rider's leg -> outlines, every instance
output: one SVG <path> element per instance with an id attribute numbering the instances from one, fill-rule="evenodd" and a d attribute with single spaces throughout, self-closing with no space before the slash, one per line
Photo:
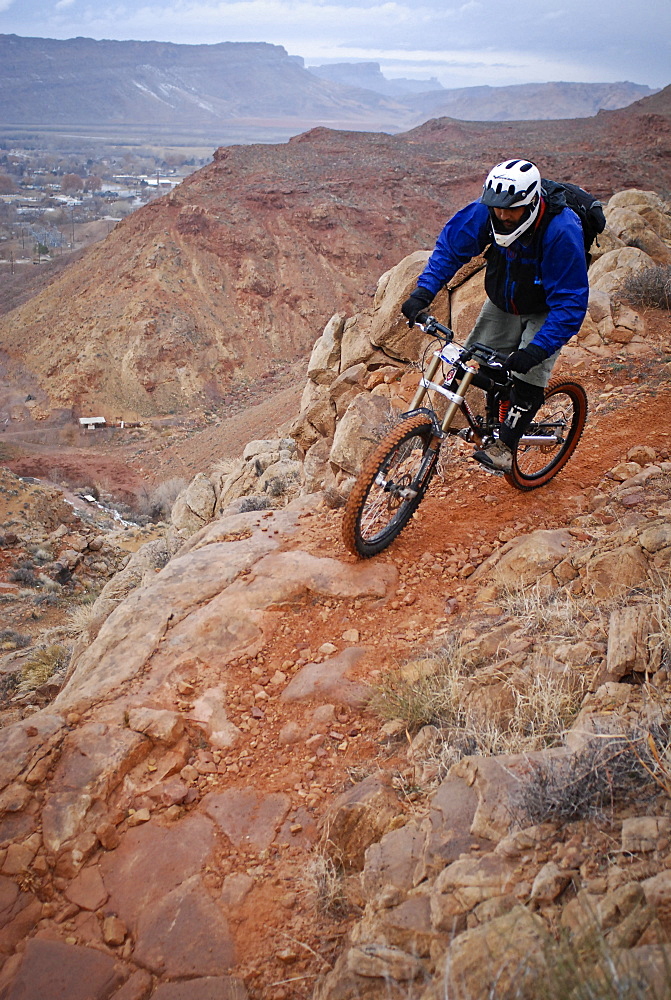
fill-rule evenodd
<path id="1" fill-rule="evenodd" d="M 510 407 L 500 430 L 500 440 L 512 451 L 526 431 L 544 400 L 544 387 L 523 381 L 517 377 L 514 377 L 510 398 Z"/>
<path id="2" fill-rule="evenodd" d="M 511 471 L 513 451 L 523 433 L 527 429 L 544 398 L 544 391 L 559 353 L 559 351 L 524 375 L 514 373 L 510 409 L 501 429 L 500 438 L 474 453 L 473 457 L 487 468 L 505 472 Z M 530 314 L 520 316 L 504 313 L 487 300 L 467 341 L 467 345 L 477 342 L 483 343 L 503 353 L 508 353 L 517 348 L 527 346 L 544 323 L 548 313 Z"/>

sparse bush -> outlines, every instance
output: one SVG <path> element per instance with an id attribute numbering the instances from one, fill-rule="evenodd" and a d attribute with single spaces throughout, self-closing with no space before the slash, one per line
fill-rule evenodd
<path id="1" fill-rule="evenodd" d="M 640 731 L 629 734 L 598 734 L 587 742 L 582 750 L 562 757 L 530 763 L 531 775 L 521 785 L 512 809 L 522 825 L 552 821 L 563 823 L 599 816 L 630 797 L 652 796 L 657 788 L 670 786 L 666 760 L 669 747 L 669 735 L 660 728 L 652 732 Z"/>
<path id="2" fill-rule="evenodd" d="M 642 269 L 632 274 L 625 279 L 621 287 L 621 295 L 634 304 L 646 307 L 655 307 L 667 310 L 671 309 L 671 266 L 655 266 Z"/>
<path id="3" fill-rule="evenodd" d="M 18 632 L 12 629 L 4 629 L 0 631 L 0 649 L 8 651 L 20 649 L 29 646 L 32 640 L 30 636 Z"/>
<path id="4" fill-rule="evenodd" d="M 0 703 L 6 703 L 14 694 L 17 690 L 19 683 L 19 675 L 16 673 L 9 673 L 7 674 L 0 675 Z"/>
<path id="5" fill-rule="evenodd" d="M 34 571 L 34 566 L 30 564 L 20 566 L 9 573 L 9 578 L 11 582 L 20 583 L 27 587 L 36 588 L 40 586 L 40 582 Z"/>

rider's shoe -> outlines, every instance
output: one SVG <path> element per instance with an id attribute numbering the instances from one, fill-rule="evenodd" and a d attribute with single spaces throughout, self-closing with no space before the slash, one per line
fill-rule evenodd
<path id="1" fill-rule="evenodd" d="M 473 458 L 487 468 L 501 472 L 511 472 L 512 468 L 512 451 L 505 443 L 500 440 L 496 440 L 488 445 L 484 448 L 473 453 Z"/>

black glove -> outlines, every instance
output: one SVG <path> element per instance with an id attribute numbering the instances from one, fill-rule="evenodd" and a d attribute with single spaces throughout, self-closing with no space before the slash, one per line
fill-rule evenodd
<path id="1" fill-rule="evenodd" d="M 548 355 L 546 351 L 531 342 L 527 347 L 512 352 L 507 359 L 507 363 L 511 371 L 523 374 L 527 373 L 538 364 L 547 359 Z"/>
<path id="2" fill-rule="evenodd" d="M 427 308 L 433 300 L 434 295 L 425 288 L 418 286 L 414 290 L 409 297 L 401 306 L 401 310 L 403 314 L 407 319 L 410 327 L 414 326 L 416 320 L 420 313 L 425 312 Z"/>

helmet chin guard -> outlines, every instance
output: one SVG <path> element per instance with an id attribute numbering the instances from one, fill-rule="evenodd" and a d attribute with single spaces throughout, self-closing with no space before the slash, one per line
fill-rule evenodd
<path id="1" fill-rule="evenodd" d="M 538 168 L 526 159 L 511 159 L 496 165 L 487 176 L 480 201 L 489 207 L 494 239 L 498 245 L 507 247 L 522 235 L 536 220 L 540 207 L 541 177 Z M 493 211 L 494 208 L 527 208 L 514 230 L 510 231 L 497 219 Z"/>

